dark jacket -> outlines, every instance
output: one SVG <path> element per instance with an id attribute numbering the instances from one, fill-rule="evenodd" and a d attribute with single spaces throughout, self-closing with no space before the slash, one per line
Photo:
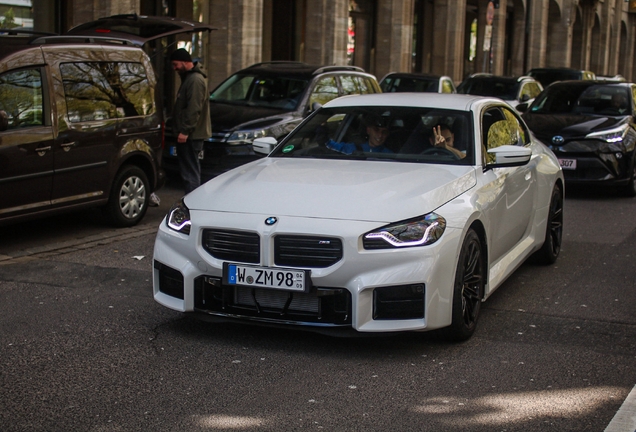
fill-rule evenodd
<path id="1" fill-rule="evenodd" d="M 181 133 L 188 136 L 188 138 L 197 140 L 210 138 L 212 132 L 209 111 L 209 97 L 207 85 L 207 77 L 196 62 L 194 67 L 181 75 L 181 84 L 178 92 L 173 111 L 174 131 L 176 134 Z"/>

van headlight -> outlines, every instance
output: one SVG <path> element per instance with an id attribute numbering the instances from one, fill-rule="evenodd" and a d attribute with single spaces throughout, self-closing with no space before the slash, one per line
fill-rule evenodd
<path id="1" fill-rule="evenodd" d="M 445 230 L 446 222 L 443 217 L 435 213 L 430 213 L 423 216 L 391 224 L 377 229 L 368 233 L 363 236 L 363 245 L 365 249 L 380 249 L 422 246 L 429 245 L 436 242 L 442 235 Z"/>
<path id="2" fill-rule="evenodd" d="M 169 228 L 175 231 L 179 232 L 183 234 L 189 235 L 191 227 L 191 222 L 189 210 L 185 204 L 183 200 L 182 200 L 171 207 L 166 218 L 166 223 Z"/>

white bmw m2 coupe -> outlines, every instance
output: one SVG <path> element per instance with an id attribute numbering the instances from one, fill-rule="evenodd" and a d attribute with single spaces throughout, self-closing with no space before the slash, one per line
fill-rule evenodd
<path id="1" fill-rule="evenodd" d="M 462 341 L 473 336 L 482 303 L 531 255 L 548 264 L 556 262 L 562 239 L 564 184 L 562 171 L 552 151 L 535 139 L 515 110 L 501 100 L 462 95 L 415 94 L 401 93 L 341 97 L 318 109 L 279 143 L 269 136 L 255 140 L 254 149 L 268 156 L 216 177 L 188 195 L 171 209 L 158 230 L 154 251 L 154 299 L 166 307 L 208 319 L 288 326 L 338 333 L 339 329 L 361 333 L 438 330 L 447 340 Z"/>

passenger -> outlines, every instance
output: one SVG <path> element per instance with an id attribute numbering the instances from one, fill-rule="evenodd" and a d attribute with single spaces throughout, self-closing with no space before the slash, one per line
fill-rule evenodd
<path id="1" fill-rule="evenodd" d="M 617 111 L 621 114 L 625 113 L 627 110 L 627 99 L 624 93 L 615 93 L 612 95 L 611 104 L 611 108 L 616 111 Z"/>
<path id="2" fill-rule="evenodd" d="M 460 159 L 465 157 L 464 153 L 454 147 L 454 134 L 451 130 L 450 127 L 444 124 L 439 124 L 433 128 L 433 135 L 429 137 L 430 142 L 434 147 L 444 149 L 451 152 L 455 155 Z"/>
<path id="3" fill-rule="evenodd" d="M 357 151 L 379 153 L 394 153 L 384 145 L 389 135 L 389 119 L 386 117 L 375 115 L 364 117 L 363 123 L 365 127 L 366 135 L 366 141 L 361 144 L 336 142 L 330 139 L 326 144 L 326 148 L 345 154 L 352 154 Z"/>

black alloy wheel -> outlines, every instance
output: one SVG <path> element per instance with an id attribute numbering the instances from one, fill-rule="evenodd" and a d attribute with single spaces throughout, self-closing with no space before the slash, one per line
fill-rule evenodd
<path id="1" fill-rule="evenodd" d="M 635 155 L 633 161 L 632 159 L 630 178 L 628 182 L 621 191 L 623 195 L 628 197 L 632 197 L 636 196 L 636 157 Z"/>
<path id="2" fill-rule="evenodd" d="M 553 264 L 556 260 L 560 252 L 562 242 L 563 224 L 563 195 L 560 187 L 555 184 L 552 193 L 549 210 L 545 237 L 543 246 L 537 253 L 537 257 L 541 263 L 548 265 Z"/>
<path id="3" fill-rule="evenodd" d="M 481 240 L 475 231 L 470 229 L 465 238 L 461 250 L 457 267 L 453 295 L 452 318 L 452 325 L 440 331 L 444 338 L 451 341 L 463 341 L 469 339 L 475 331 L 481 307 L 485 283 L 485 257 Z"/>

